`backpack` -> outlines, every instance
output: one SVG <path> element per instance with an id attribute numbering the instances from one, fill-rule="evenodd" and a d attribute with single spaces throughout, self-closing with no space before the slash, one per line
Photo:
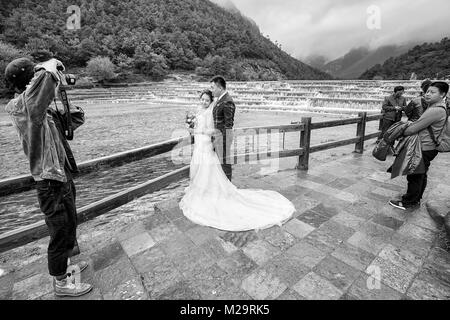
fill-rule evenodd
<path id="1" fill-rule="evenodd" d="M 431 127 L 427 128 L 429 132 L 432 139 L 436 146 L 436 150 L 439 152 L 450 152 L 450 127 L 449 123 L 450 109 L 447 104 L 447 107 L 441 106 L 446 112 L 446 119 L 443 127 L 440 133 L 436 138 Z"/>

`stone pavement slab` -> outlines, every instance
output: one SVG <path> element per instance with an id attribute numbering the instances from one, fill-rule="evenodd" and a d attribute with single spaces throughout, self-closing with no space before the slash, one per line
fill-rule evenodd
<path id="1" fill-rule="evenodd" d="M 263 240 L 267 241 L 268 243 L 282 251 L 285 251 L 292 246 L 298 241 L 298 238 L 285 231 L 279 226 L 273 227 L 259 232 L 259 237 Z"/>
<path id="2" fill-rule="evenodd" d="M 319 228 L 323 223 L 327 222 L 330 218 L 330 217 L 322 215 L 318 213 L 317 213 L 313 210 L 308 210 L 297 217 L 297 219 L 303 222 L 308 224 L 314 228 Z"/>
<path id="3" fill-rule="evenodd" d="M 322 260 L 328 255 L 319 249 L 305 242 L 301 242 L 291 247 L 287 252 L 287 254 L 291 255 L 301 260 L 303 265 L 308 266 L 306 267 L 312 268 L 318 264 Z"/>
<path id="4" fill-rule="evenodd" d="M 258 266 L 257 264 L 240 250 L 233 253 L 227 257 L 220 260 L 217 263 L 219 267 L 230 275 L 232 275 L 237 279 L 242 278 L 250 273 L 255 270 Z"/>
<path id="5" fill-rule="evenodd" d="M 345 292 L 353 283 L 357 278 L 361 272 L 354 268 L 335 258 L 331 256 L 329 256 L 323 260 L 313 269 L 316 274 L 327 280 L 337 288 L 343 292 Z"/>
<path id="6" fill-rule="evenodd" d="M 338 300 L 343 294 L 343 292 L 337 288 L 329 281 L 313 272 L 308 274 L 292 288 L 298 293 L 304 297 L 309 300 Z"/>
<path id="7" fill-rule="evenodd" d="M 402 300 L 404 296 L 399 292 L 380 282 L 372 279 L 369 275 L 365 274 L 361 274 L 358 278 L 353 284 L 348 291 L 346 295 L 346 299 L 355 300 Z"/>
<path id="8" fill-rule="evenodd" d="M 267 242 L 263 240 L 256 240 L 249 243 L 244 247 L 242 249 L 245 254 L 259 265 L 263 265 L 272 258 L 280 254 L 281 251 Z"/>
<path id="9" fill-rule="evenodd" d="M 299 239 L 301 239 L 305 237 L 313 231 L 316 229 L 312 226 L 304 222 L 297 219 L 292 219 L 292 220 L 285 224 L 282 228 L 292 235 Z"/>
<path id="10" fill-rule="evenodd" d="M 403 268 L 391 263 L 387 260 L 386 260 L 378 256 L 366 270 L 367 275 L 375 276 L 380 279 L 383 284 L 385 284 L 399 292 L 405 294 L 414 277 L 414 274 Z"/>
<path id="11" fill-rule="evenodd" d="M 274 258 L 264 265 L 263 269 L 269 273 L 273 275 L 282 281 L 286 286 L 291 287 L 296 283 L 302 279 L 311 269 L 303 264 L 303 260 L 295 256 L 284 254 Z"/>
<path id="12" fill-rule="evenodd" d="M 242 283 L 242 288 L 246 291 L 248 295 L 257 300 L 271 300 L 275 299 L 281 295 L 287 288 L 287 287 L 281 280 L 262 269 L 259 269 L 248 276 Z"/>
<path id="13" fill-rule="evenodd" d="M 331 256 L 343 262 L 359 271 L 364 271 L 370 263 L 377 257 L 373 254 L 360 248 L 353 246 L 347 242 L 343 242 L 331 255 Z"/>

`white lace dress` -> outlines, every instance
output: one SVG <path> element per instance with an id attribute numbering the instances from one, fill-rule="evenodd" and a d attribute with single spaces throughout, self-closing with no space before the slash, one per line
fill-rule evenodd
<path id="1" fill-rule="evenodd" d="M 190 166 L 190 184 L 185 190 L 185 194 L 179 205 L 185 216 L 196 224 L 212 227 L 222 230 L 231 231 L 261 230 L 276 225 L 281 225 L 291 218 L 296 209 L 292 203 L 279 193 L 271 190 L 251 189 L 239 189 L 228 180 L 222 169 L 217 154 L 214 152 L 210 134 L 201 134 L 202 131 L 214 129 L 212 113 L 213 103 L 208 108 L 200 112 L 197 116 L 197 123 L 194 132 L 195 143 Z"/>

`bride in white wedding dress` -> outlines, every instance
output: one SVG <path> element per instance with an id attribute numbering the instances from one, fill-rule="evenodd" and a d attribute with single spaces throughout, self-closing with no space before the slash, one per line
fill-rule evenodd
<path id="1" fill-rule="evenodd" d="M 185 190 L 185 194 L 179 205 L 185 216 L 196 224 L 212 227 L 227 231 L 241 231 L 266 229 L 275 225 L 281 225 L 289 219 L 296 210 L 293 204 L 283 196 L 277 192 L 269 190 L 253 189 L 239 189 L 229 181 L 223 171 L 218 157 L 213 148 L 211 137 L 215 131 L 212 112 L 214 106 L 211 91 L 205 91 L 201 97 L 203 108 L 196 114 L 196 123 L 194 131 L 194 139 L 195 143 L 190 165 L 190 184 Z"/>

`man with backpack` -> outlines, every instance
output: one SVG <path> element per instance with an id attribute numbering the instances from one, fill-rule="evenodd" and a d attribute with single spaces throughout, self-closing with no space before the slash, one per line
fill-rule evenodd
<path id="1" fill-rule="evenodd" d="M 449 91 L 449 86 L 446 82 L 440 81 L 432 83 L 425 95 L 425 99 L 428 105 L 427 109 L 417 121 L 410 124 L 404 132 L 405 137 L 418 134 L 421 143 L 422 155 L 422 159 L 425 169 L 425 173 L 411 174 L 407 175 L 408 186 L 406 194 L 402 196 L 401 200 L 390 200 L 389 204 L 397 208 L 404 210 L 418 206 L 421 200 L 427 184 L 427 174 L 431 161 L 436 157 L 439 152 L 450 152 L 450 127 L 448 123 L 449 111 L 447 106 L 446 97 Z"/>

